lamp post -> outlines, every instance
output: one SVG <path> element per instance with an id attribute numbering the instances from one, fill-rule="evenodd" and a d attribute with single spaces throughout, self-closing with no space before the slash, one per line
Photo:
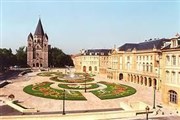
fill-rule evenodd
<path id="1" fill-rule="evenodd" d="M 145 109 L 146 111 L 146 120 L 148 120 L 148 115 L 150 107 L 149 109 L 148 105 Z"/>
<path id="2" fill-rule="evenodd" d="M 153 109 L 157 108 L 155 107 L 155 103 L 156 91 L 156 85 L 154 85 L 154 90 L 153 103 Z"/>
<path id="3" fill-rule="evenodd" d="M 65 88 L 63 91 L 63 110 L 62 115 L 65 115 Z"/>
<path id="4" fill-rule="evenodd" d="M 87 74 L 85 72 L 85 93 L 86 91 L 86 82 Z"/>

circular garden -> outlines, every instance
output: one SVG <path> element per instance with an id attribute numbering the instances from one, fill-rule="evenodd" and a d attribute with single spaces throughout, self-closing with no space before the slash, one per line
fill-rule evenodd
<path id="1" fill-rule="evenodd" d="M 126 85 L 113 83 L 103 81 L 97 82 L 94 80 L 93 75 L 81 73 L 75 73 L 75 75 L 79 77 L 76 78 L 66 79 L 66 75 L 61 73 L 62 72 L 43 72 L 36 75 L 39 75 L 37 76 L 50 77 L 49 80 L 49 81 L 38 83 L 32 84 L 27 86 L 22 90 L 25 92 L 31 95 L 40 97 L 54 99 L 61 100 L 63 99 L 64 89 L 65 91 L 65 99 L 68 100 L 86 100 L 86 99 L 82 94 L 85 90 L 86 88 L 87 92 L 89 92 L 93 94 L 102 100 L 107 99 L 111 99 L 124 97 L 132 95 L 136 93 L 136 89 L 135 89 L 132 87 Z"/>

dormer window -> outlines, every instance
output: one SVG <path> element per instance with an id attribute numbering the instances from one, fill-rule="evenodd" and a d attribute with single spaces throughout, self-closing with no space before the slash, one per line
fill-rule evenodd
<path id="1" fill-rule="evenodd" d="M 178 45 L 180 45 L 180 39 L 178 39 Z"/>
<path id="2" fill-rule="evenodd" d="M 173 39 L 172 41 L 171 39 L 171 47 L 173 48 L 178 46 L 178 40 L 177 39 Z"/>

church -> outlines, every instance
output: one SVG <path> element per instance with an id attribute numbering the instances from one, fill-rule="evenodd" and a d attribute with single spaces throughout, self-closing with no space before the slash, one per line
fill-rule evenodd
<path id="1" fill-rule="evenodd" d="M 47 68 L 48 66 L 48 50 L 50 47 L 50 45 L 48 45 L 48 35 L 45 33 L 44 32 L 42 24 L 41 19 L 39 19 L 34 35 L 31 32 L 28 36 L 27 45 L 27 64 L 32 68 Z"/>

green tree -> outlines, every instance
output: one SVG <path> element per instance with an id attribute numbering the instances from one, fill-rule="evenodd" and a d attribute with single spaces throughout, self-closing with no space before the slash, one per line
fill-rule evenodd
<path id="1" fill-rule="evenodd" d="M 16 56 L 17 62 L 16 62 L 18 66 L 25 67 L 27 67 L 27 50 L 25 46 L 21 46 L 23 47 L 19 47 L 19 49 L 16 49 Z"/>
<path id="2" fill-rule="evenodd" d="M 65 54 L 61 49 L 54 47 L 53 49 L 53 47 L 49 49 L 49 56 L 48 54 L 49 59 L 48 57 L 49 65 L 51 67 L 65 67 L 65 65 L 72 66 L 73 66 L 73 62 L 70 56 Z"/>
<path id="3" fill-rule="evenodd" d="M 16 59 L 15 54 L 14 56 L 11 49 L 2 48 L 2 50 L 0 47 L 0 71 L 4 71 L 6 67 L 7 68 L 11 66 L 15 65 L 16 61 Z"/>

